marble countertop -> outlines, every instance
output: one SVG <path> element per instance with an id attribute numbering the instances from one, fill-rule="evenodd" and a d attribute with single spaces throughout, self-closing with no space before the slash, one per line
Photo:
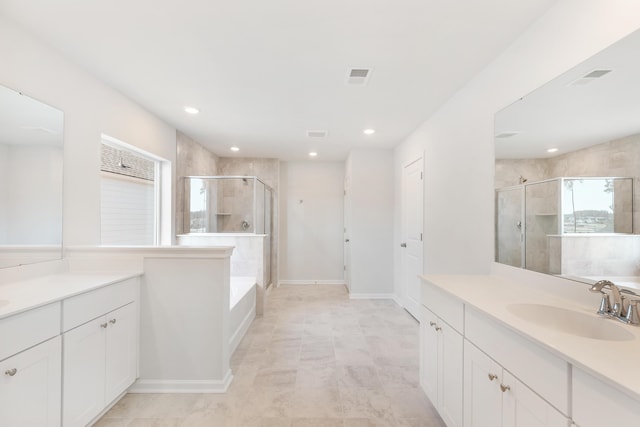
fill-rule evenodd
<path id="1" fill-rule="evenodd" d="M 142 275 L 142 271 L 128 271 L 126 272 L 68 272 L 48 275 L 27 280 L 13 282 L 0 285 L 0 319 L 83 293 L 124 280 Z"/>
<path id="2" fill-rule="evenodd" d="M 538 291 L 532 287 L 520 285 L 507 278 L 490 275 L 425 275 L 420 278 L 432 284 L 507 327 L 550 351 L 575 366 L 603 380 L 640 402 L 640 327 L 622 324 L 613 319 L 603 318 L 594 313 L 598 307 L 599 296 L 595 295 L 595 302 L 593 306 L 587 306 L 577 301 L 560 298 L 543 291 Z M 576 311 L 605 322 L 610 322 L 631 333 L 631 339 L 626 341 L 610 341 L 582 337 L 549 328 L 521 318 L 508 309 L 508 305 L 524 303 L 547 305 Z"/>

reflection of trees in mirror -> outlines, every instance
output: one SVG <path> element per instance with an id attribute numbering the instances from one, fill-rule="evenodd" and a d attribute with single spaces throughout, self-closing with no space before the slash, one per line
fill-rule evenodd
<path id="1" fill-rule="evenodd" d="M 613 205 L 614 187 L 613 179 L 568 179 L 564 181 L 565 193 L 570 193 L 570 198 L 566 198 L 564 220 L 564 233 L 613 233 L 615 218 Z"/>

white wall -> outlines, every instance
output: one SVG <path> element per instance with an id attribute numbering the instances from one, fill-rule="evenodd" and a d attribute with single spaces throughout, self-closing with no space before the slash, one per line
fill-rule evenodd
<path id="1" fill-rule="evenodd" d="M 101 134 L 104 133 L 168 160 L 175 162 L 175 130 L 120 93 L 106 85 L 82 69 L 69 62 L 58 53 L 13 24 L 0 17 L 0 56 L 2 63 L 0 70 L 0 81 L 4 85 L 64 111 L 64 245 L 91 245 L 100 244 L 100 150 Z M 163 230 L 173 235 L 173 219 L 163 218 Z M 165 193 L 164 206 L 170 209 L 172 197 Z"/>
<path id="2" fill-rule="evenodd" d="M 351 151 L 347 160 L 347 178 L 349 185 L 348 229 L 347 234 L 350 240 L 350 297 L 389 296 L 394 292 L 393 257 L 393 202 L 394 198 L 393 161 L 393 152 L 389 150 L 376 150 L 359 149 Z"/>
<path id="3" fill-rule="evenodd" d="M 309 162 L 282 162 L 280 166 L 280 268 L 279 277 L 281 283 L 343 282 L 343 196 L 344 162 Z"/>
<path id="4" fill-rule="evenodd" d="M 640 2 L 627 0 L 561 0 L 525 31 L 502 55 L 498 57 L 427 120 L 395 150 L 395 186 L 400 189 L 402 162 L 425 150 L 424 269 L 425 273 L 486 273 L 490 271 L 494 252 L 493 188 L 494 166 L 493 121 L 496 112 L 570 68 L 640 27 Z M 395 234 L 394 248 L 398 248 L 400 232 L 400 192 L 396 191 Z M 394 255 L 397 283 L 399 284 L 400 252 L 396 249 Z"/>

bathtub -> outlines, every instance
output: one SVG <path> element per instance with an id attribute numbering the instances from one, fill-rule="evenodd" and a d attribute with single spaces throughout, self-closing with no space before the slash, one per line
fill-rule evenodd
<path id="1" fill-rule="evenodd" d="M 233 353 L 244 336 L 256 315 L 256 279 L 252 277 L 231 277 L 230 286 L 230 352 Z"/>

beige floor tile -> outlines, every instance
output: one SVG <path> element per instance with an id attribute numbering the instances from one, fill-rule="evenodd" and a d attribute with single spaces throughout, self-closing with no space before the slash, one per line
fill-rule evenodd
<path id="1" fill-rule="evenodd" d="M 179 427 L 182 421 L 181 419 L 167 418 L 134 418 L 126 427 Z"/>
<path id="2" fill-rule="evenodd" d="M 345 418 L 343 421 L 343 427 L 397 427 L 395 420 L 391 419 L 362 418 Z"/>
<path id="3" fill-rule="evenodd" d="M 292 418 L 290 427 L 343 427 L 343 420 L 340 418 Z"/>
<path id="4" fill-rule="evenodd" d="M 431 403 L 420 389 L 414 388 L 395 388 L 391 389 L 386 389 L 385 393 L 391 405 L 392 410 L 396 419 L 406 418 L 409 419 L 427 419 L 436 417 L 436 412 Z"/>
<path id="5" fill-rule="evenodd" d="M 392 301 L 378 300 L 350 300 L 343 286 L 310 285 L 306 286 L 284 286 L 272 290 L 268 297 L 265 316 L 255 319 L 231 360 L 234 379 L 227 393 L 194 395 L 176 394 L 129 394 L 122 399 L 95 425 L 102 427 L 154 426 L 213 427 L 445 427 L 418 385 L 419 326 L 416 321 Z"/>
<path id="6" fill-rule="evenodd" d="M 378 376 L 383 387 L 388 388 L 415 388 L 419 387 L 419 368 L 416 366 L 400 366 L 386 365 L 382 366 L 378 365 L 376 368 Z"/>
<path id="7" fill-rule="evenodd" d="M 339 367 L 340 377 L 339 384 L 344 387 L 356 387 L 379 388 L 381 385 L 375 366 L 359 365 L 347 365 Z"/>
<path id="8" fill-rule="evenodd" d="M 314 364 L 302 365 L 297 369 L 296 387 L 299 388 L 338 387 L 338 381 L 340 377 L 338 368 L 334 365 L 318 366 Z"/>
<path id="9" fill-rule="evenodd" d="M 340 392 L 338 388 L 330 388 L 296 388 L 291 400 L 288 411 L 289 416 L 298 418 L 303 417 L 336 418 L 342 417 L 343 413 L 342 409 Z"/>
<path id="10" fill-rule="evenodd" d="M 345 418 L 365 418 L 383 420 L 392 420 L 393 418 L 391 403 L 382 388 L 340 387 L 343 410 Z"/>
<path id="11" fill-rule="evenodd" d="M 268 386 L 273 387 L 292 386 L 296 384 L 297 368 L 279 367 L 266 367 L 257 371 L 253 384 L 256 386 Z"/>
<path id="12" fill-rule="evenodd" d="M 153 394 L 127 394 L 121 399 L 105 414 L 105 418 L 127 418 L 131 419 L 140 416 L 152 403 L 159 395 Z"/>

